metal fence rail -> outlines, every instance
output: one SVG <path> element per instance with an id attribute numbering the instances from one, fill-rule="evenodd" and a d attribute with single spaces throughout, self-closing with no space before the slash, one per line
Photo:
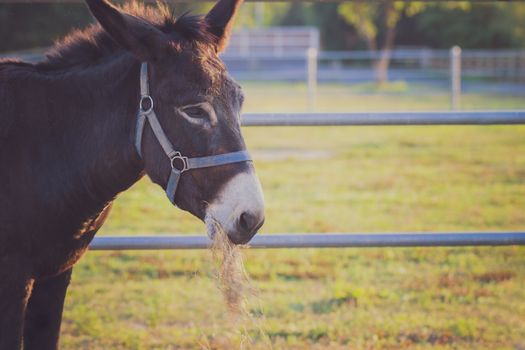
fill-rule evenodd
<path id="1" fill-rule="evenodd" d="M 252 248 L 315 248 L 370 247 L 407 247 L 494 246 L 525 245 L 525 232 L 479 232 L 477 233 L 417 233 L 357 234 L 270 234 L 266 235 L 262 234 L 255 236 L 248 246 Z M 138 236 L 116 237 L 96 237 L 90 246 L 90 250 L 147 250 L 170 249 L 206 249 L 210 247 L 211 241 L 205 234 L 197 236 L 193 235 Z"/>
<path id="2" fill-rule="evenodd" d="M 458 112 L 397 112 L 393 113 L 389 112 L 385 113 L 281 113 L 247 114 L 243 114 L 243 126 L 333 126 L 346 125 L 350 126 L 369 125 L 476 125 L 513 124 L 525 124 L 525 110 L 517 111 L 480 111 Z"/>

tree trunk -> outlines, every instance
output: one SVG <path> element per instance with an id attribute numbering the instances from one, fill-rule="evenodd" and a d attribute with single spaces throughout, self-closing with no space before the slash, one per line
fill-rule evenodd
<path id="1" fill-rule="evenodd" d="M 386 35 L 383 47 L 381 49 L 381 53 L 379 59 L 375 63 L 376 82 L 378 85 L 382 85 L 388 82 L 388 71 L 390 63 L 391 55 L 395 40 L 396 28 L 397 21 L 389 21 L 389 18 L 394 15 L 393 12 L 394 10 L 392 1 L 388 1 L 385 5 L 385 14 L 384 14 L 386 30 Z"/>

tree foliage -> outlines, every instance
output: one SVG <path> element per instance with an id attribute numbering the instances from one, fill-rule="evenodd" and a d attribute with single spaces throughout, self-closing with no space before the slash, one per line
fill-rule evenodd
<path id="1" fill-rule="evenodd" d="M 438 7 L 425 11 L 418 15 L 412 23 L 408 22 L 401 26 L 399 34 L 399 42 L 405 45 L 422 45 L 439 48 L 447 48 L 453 45 L 458 45 L 465 48 L 508 48 L 525 46 L 525 3 L 484 3 L 473 5 L 469 10 Z M 414 36 L 415 31 L 418 35 Z"/>
<path id="2" fill-rule="evenodd" d="M 393 48 L 395 44 L 441 48 L 448 48 L 454 45 L 458 45 L 465 48 L 510 48 L 525 47 L 525 3 L 511 2 L 495 2 L 473 3 L 465 1 L 459 2 L 406 2 L 390 0 L 383 0 L 375 2 L 363 2 L 343 3 L 338 6 L 338 14 L 350 25 L 355 28 L 361 39 L 370 50 L 383 50 L 380 58 L 376 63 L 379 81 L 385 81 L 389 58 L 388 51 Z"/>
<path id="3" fill-rule="evenodd" d="M 418 1 L 410 2 L 406 2 L 390 0 L 384 0 L 377 2 L 349 2 L 341 3 L 338 8 L 338 13 L 347 22 L 356 28 L 364 40 L 366 40 L 370 49 L 374 50 L 381 46 L 377 42 L 380 31 L 395 31 L 400 20 L 415 16 L 430 8 L 435 9 L 459 9 L 465 11 L 469 10 L 471 6 L 469 2 L 435 3 L 422 2 Z"/>
<path id="4" fill-rule="evenodd" d="M 85 5 L 81 3 L 55 4 L 47 4 L 39 3 L 35 4 L 21 3 L 11 3 L 9 4 L 0 4 L 0 51 L 20 50 L 39 47 L 44 47 L 49 45 L 58 38 L 63 36 L 72 28 L 76 28 L 83 27 L 92 21 L 91 17 Z"/>
<path id="5" fill-rule="evenodd" d="M 318 26 L 321 30 L 322 47 L 329 50 L 374 48 L 378 49 L 384 46 L 389 27 L 394 29 L 396 45 L 412 45 L 442 48 L 447 48 L 457 44 L 463 47 L 474 48 L 500 48 L 525 47 L 525 2 L 488 2 L 471 4 L 467 2 L 407 2 L 388 0 L 370 2 L 366 1 L 341 3 L 266 3 L 262 4 L 246 3 L 243 7 L 238 27 L 250 27 L 258 25 L 309 25 Z M 73 28 L 83 27 L 92 21 L 91 17 L 84 4 L 78 3 L 8 3 L 0 4 L 0 51 L 8 51 L 47 46 Z M 178 3 L 174 6 L 177 14 L 189 10 L 198 13 L 206 12 L 211 5 L 207 3 L 194 2 L 185 4 Z M 389 13 L 384 12 L 389 7 Z"/>

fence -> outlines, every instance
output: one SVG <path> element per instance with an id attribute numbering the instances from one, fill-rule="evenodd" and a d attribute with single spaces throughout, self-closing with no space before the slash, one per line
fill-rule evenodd
<path id="1" fill-rule="evenodd" d="M 525 232 L 487 232 L 485 233 L 433 233 L 373 234 L 286 234 L 256 235 L 249 244 L 250 248 L 327 248 L 360 247 L 411 247 L 492 246 L 525 245 Z M 213 242 L 204 235 L 197 236 L 193 235 L 181 235 L 179 236 L 145 236 L 123 237 L 96 237 L 90 246 L 90 250 L 148 250 L 171 249 L 208 249 Z"/>
<path id="2" fill-rule="evenodd" d="M 307 50 L 316 46 L 306 47 L 300 52 L 286 50 L 284 54 L 276 55 L 270 51 L 249 55 L 241 55 L 234 51 L 229 51 L 224 54 L 223 58 L 229 67 L 240 79 L 263 80 L 288 80 L 305 81 L 306 67 L 308 60 Z M 460 54 L 462 65 L 462 75 L 466 77 L 496 79 L 521 82 L 525 81 L 525 50 L 487 50 L 463 49 Z M 421 49 L 395 49 L 390 52 L 390 62 L 389 77 L 394 80 L 401 79 L 412 81 L 431 81 L 449 78 L 449 68 L 451 64 L 451 54 L 450 50 Z M 349 83 L 372 81 L 375 79 L 373 64 L 381 55 L 381 51 L 319 51 L 317 58 L 319 69 L 319 81 L 328 82 L 335 81 Z"/>
<path id="3" fill-rule="evenodd" d="M 468 88 L 482 91 L 490 86 L 497 91 L 508 93 L 513 92 L 525 95 L 525 50 L 462 50 L 456 46 L 448 50 L 412 49 L 393 50 L 390 54 L 391 60 L 388 75 L 390 79 L 427 84 L 446 91 L 447 85 L 450 96 L 450 109 L 459 110 L 461 106 L 460 101 L 462 90 L 462 78 L 472 78 Z M 373 66 L 381 53 L 377 51 L 319 51 L 313 46 L 305 49 L 302 53 L 292 52 L 277 55 L 271 52 L 264 54 L 242 55 L 227 53 L 223 57 L 232 75 L 241 80 L 274 81 L 306 81 L 308 90 L 309 111 L 314 110 L 318 82 L 364 83 L 374 81 L 376 74 Z M 503 87 L 502 80 L 513 85 Z M 479 79 L 486 79 L 481 83 Z"/>
<path id="4" fill-rule="evenodd" d="M 520 232 L 482 232 L 460 233 L 400 233 L 378 234 L 303 234 L 257 235 L 249 245 L 254 248 L 302 248 L 315 247 L 319 248 L 336 247 L 403 247 L 426 246 L 486 246 L 525 245 L 525 231 Z M 450 112 L 414 113 L 368 113 L 324 114 L 248 114 L 244 116 L 243 125 L 248 126 L 311 126 L 334 125 L 474 125 L 525 124 L 525 110 L 522 111 Z M 205 235 L 198 236 L 186 235 L 175 236 L 171 235 L 163 236 L 105 237 L 96 237 L 90 246 L 91 250 L 119 250 L 132 249 L 139 250 L 174 249 L 204 249 L 209 247 L 211 242 Z"/>

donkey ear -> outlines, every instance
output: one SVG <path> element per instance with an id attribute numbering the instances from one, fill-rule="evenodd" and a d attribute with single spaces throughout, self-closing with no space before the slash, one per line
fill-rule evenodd
<path id="1" fill-rule="evenodd" d="M 164 33 L 156 28 L 151 24 L 139 18 L 122 12 L 105 0 L 85 0 L 89 8 L 93 15 L 114 41 L 130 52 L 142 61 L 154 61 L 160 57 L 168 45 L 168 40 Z"/>
<path id="2" fill-rule="evenodd" d="M 243 0 L 219 0 L 206 16 L 206 20 L 209 26 L 209 30 L 217 39 L 217 51 L 222 52 L 227 45 L 232 29 L 235 16 Z"/>

